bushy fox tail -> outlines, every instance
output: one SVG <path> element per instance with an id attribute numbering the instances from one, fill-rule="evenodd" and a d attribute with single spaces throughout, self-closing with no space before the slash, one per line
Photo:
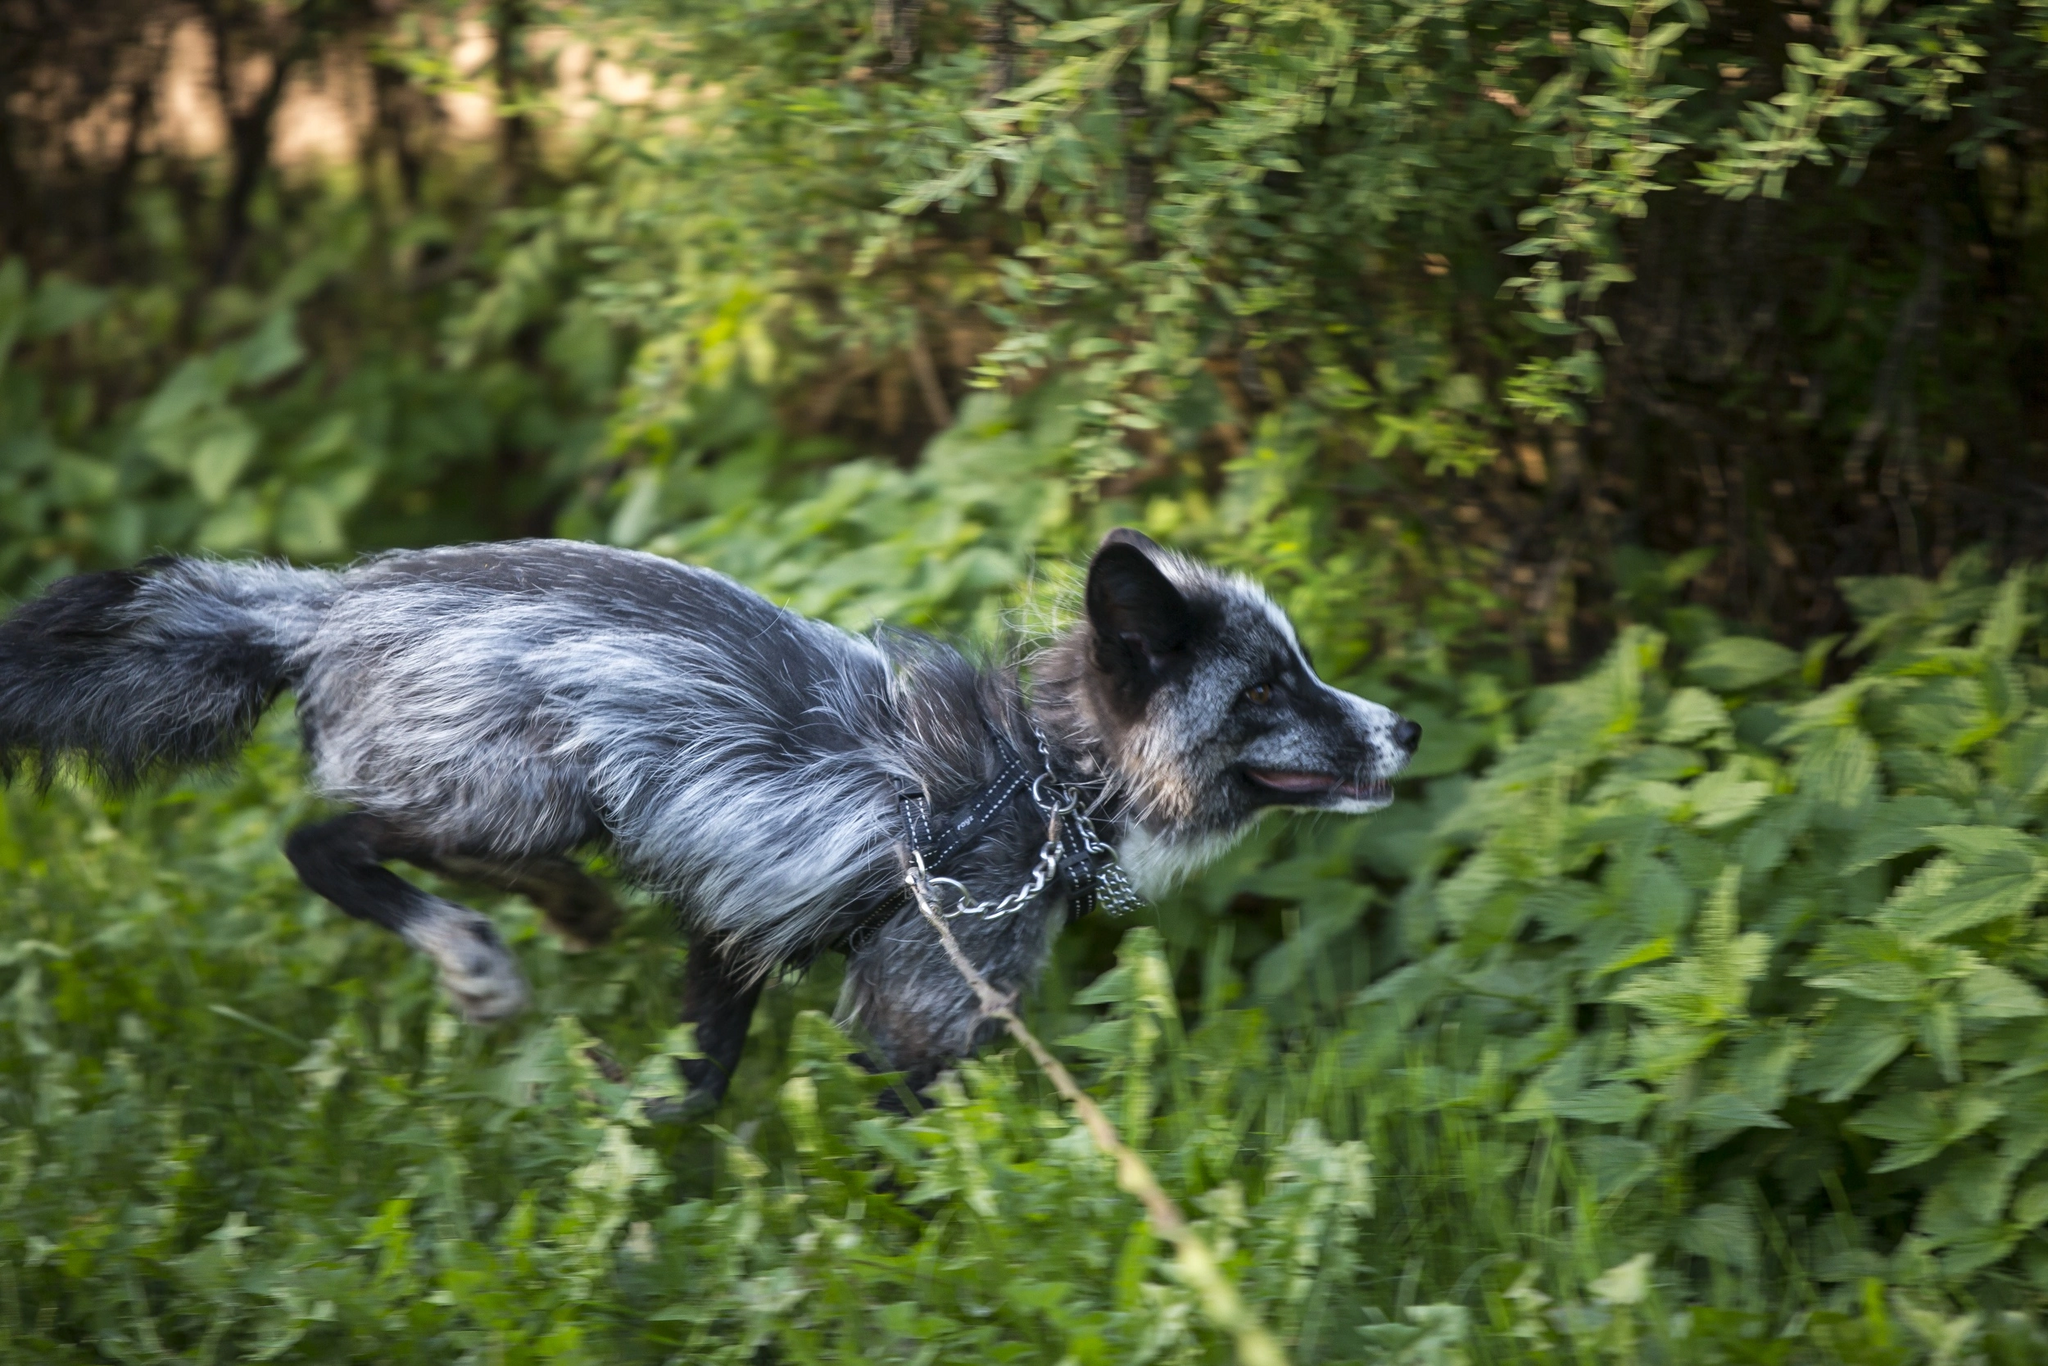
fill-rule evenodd
<path id="1" fill-rule="evenodd" d="M 166 557 L 129 569 L 85 574 L 61 580 L 0 624 L 0 782 L 32 764 L 47 778 L 60 758 L 75 757 L 113 785 L 130 784 L 147 774 L 223 761 L 243 744 L 263 711 L 292 676 L 294 652 L 310 638 L 336 589 L 335 575 L 267 563 L 235 563 Z"/>

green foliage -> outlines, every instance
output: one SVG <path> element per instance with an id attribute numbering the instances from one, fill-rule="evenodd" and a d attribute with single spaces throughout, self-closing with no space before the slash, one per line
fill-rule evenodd
<path id="1" fill-rule="evenodd" d="M 402 243 L 380 231 L 378 208 L 342 181 L 305 190 L 319 227 L 290 244 L 292 259 L 259 289 L 224 287 L 185 303 L 168 280 L 91 289 L 56 271 L 32 278 L 19 256 L 0 262 L 0 585 L 134 559 L 162 549 L 278 554 L 328 562 L 366 545 L 475 538 L 518 531 L 554 499 L 598 441 L 617 366 L 612 332 L 586 308 L 559 307 L 560 281 L 524 279 L 527 315 L 508 315 L 501 288 L 473 302 L 447 286 L 408 295 L 406 262 L 438 236 L 432 221 L 415 221 Z M 533 276 L 509 233 L 490 242 L 493 269 L 510 280 Z M 509 334 L 522 325 L 542 330 L 535 363 L 518 356 Z"/>
<path id="2" fill-rule="evenodd" d="M 1577 421 L 1602 384 L 1601 346 L 1620 340 L 1600 297 L 1633 277 L 1619 231 L 1659 193 L 1690 182 L 1722 197 L 1781 196 L 1796 166 L 1843 164 L 1853 179 L 1905 111 L 1928 123 L 1962 116 L 1960 158 L 2038 120 L 2016 72 L 2039 65 L 2041 32 L 2016 4 L 1912 8 L 1845 0 L 1820 22 L 1802 14 L 1779 49 L 1758 37 L 1776 13 L 1669 0 L 1586 0 L 1578 5 L 1406 3 L 993 3 L 976 19 L 952 11 L 923 18 L 916 70 L 884 79 L 887 15 L 800 4 L 691 4 L 666 12 L 661 41 L 633 43 L 644 5 L 615 0 L 590 7 L 616 19 L 633 60 L 719 86 L 699 122 L 639 126 L 613 192 L 644 226 L 607 293 L 654 338 L 640 377 L 640 415 L 686 414 L 691 386 L 742 369 L 757 383 L 786 386 L 848 361 L 917 363 L 935 329 L 962 334 L 974 385 L 1021 388 L 1057 374 L 1081 386 L 1077 457 L 1088 474 L 1127 472 L 1204 430 L 1193 414 L 1303 404 L 1326 446 L 1409 451 L 1430 471 L 1470 471 L 1493 458 L 1496 429 L 1511 417 Z M 1449 288 L 1510 303 L 1507 309 L 1449 308 Z M 828 216 L 795 208 L 805 194 L 850 210 Z"/>
<path id="3" fill-rule="evenodd" d="M 1449 743 L 1400 805 L 1375 820 L 1271 827 L 1146 927 L 1078 926 L 1037 1011 L 1299 1361 L 1738 1360 L 1797 1312 L 1782 1360 L 2025 1360 L 2048 1344 L 2034 1324 L 2048 1215 L 2042 1099 L 2041 800 L 2048 787 L 2040 576 L 1991 581 L 1965 565 L 1942 582 L 1862 582 L 1867 665 L 1824 687 L 1763 643 L 1723 636 L 1674 666 L 1658 633 L 1633 628 L 1594 672 L 1511 705 L 1476 682 L 1438 702 Z M 642 1106 L 671 1092 L 688 1037 L 664 1024 L 676 950 L 659 907 L 639 907 L 619 945 L 567 956 L 519 902 L 491 902 L 538 990 L 536 1015 L 492 1034 L 458 1028 L 419 959 L 306 894 L 276 851 L 275 828 L 304 810 L 278 716 L 238 777 L 147 802 L 102 804 L 73 789 L 7 795 L 0 892 L 12 909 L 0 958 L 0 1100 L 9 1133 L 0 1217 L 0 1334 L 33 1359 L 441 1359 L 452 1353 L 537 1361 L 832 1359 L 1227 1360 L 1087 1136 L 1008 1049 L 962 1067 L 921 1115 L 892 1119 L 824 1016 L 834 969 L 771 993 L 734 1095 L 705 1131 L 649 1127 Z M 1081 991 L 1066 986 L 1104 934 L 1119 939 L 1118 964 Z"/>
<path id="4" fill-rule="evenodd" d="M 332 560 L 379 547 L 556 530 L 718 566 L 809 615 L 958 631 L 992 654 L 1030 643 L 1070 609 L 1075 563 L 1117 522 L 1260 577 L 1298 621 L 1325 674 L 1416 716 L 1427 739 L 1395 808 L 1366 822 L 1271 822 L 1142 925 L 1074 925 L 1033 1008 L 1300 1362 L 2037 1361 L 2048 1266 L 2048 972 L 2043 580 L 1932 552 L 1945 577 L 1849 580 L 1856 632 L 1788 648 L 1692 606 L 1717 550 L 1615 555 L 1616 601 L 1573 595 L 1608 568 L 1594 513 L 1635 487 L 1593 459 L 1611 418 L 1629 471 L 1726 470 L 1744 529 L 1809 500 L 1838 566 L 1831 490 L 1862 498 L 1908 565 L 1926 482 L 2010 448 L 2030 481 L 2029 332 L 1963 306 L 1971 389 L 1914 368 L 1966 217 L 2015 317 L 2039 317 L 2041 5 L 1394 4 L 603 0 L 561 14 L 656 85 L 657 99 L 551 128 L 538 60 L 506 63 L 495 153 L 431 144 L 426 94 L 484 85 L 432 37 L 453 9 L 278 8 L 306 29 L 290 60 L 360 23 L 386 129 L 355 166 L 242 177 L 154 152 L 106 176 L 107 243 L 8 238 L 0 268 L 0 588 L 174 548 Z M 711 1127 L 651 1128 L 642 1107 L 674 1086 L 669 914 L 642 904 L 616 946 L 565 956 L 521 902 L 487 899 L 539 991 L 535 1015 L 488 1035 L 455 1028 L 423 962 L 305 893 L 275 850 L 310 807 L 277 717 L 241 771 L 150 799 L 6 793 L 0 856 L 0 1356 L 47 1361 L 1227 1360 L 1228 1351 L 1050 1089 L 1006 1049 L 961 1067 L 918 1117 L 888 1117 L 827 1019 L 836 966 L 770 991 L 740 1079 Z M 1624 329 L 1608 317 L 1682 279 L 1632 279 L 1666 225 L 1717 198 L 1812 249 L 1812 290 Z M 1713 421 L 1770 409 L 1789 375 L 1820 480 L 1700 421 L 1682 385 L 1711 389 Z M 1681 549 L 1717 540 L 1689 484 L 1675 511 L 1630 503 L 1628 538 Z M 1533 624 L 1563 671 L 1577 624 L 1606 656 L 1577 680 L 1532 694 L 1516 635 Z M 1730 357 L 1722 370 L 1634 374 L 1662 329 Z M 1941 181 L 1911 253 L 1854 246 Z M 2008 414 L 2010 442 L 1947 435 L 1942 405 Z M 1635 400 L 1701 443 L 1672 456 L 1622 418 Z M 1783 352 L 1749 356 L 1724 330 L 1753 313 Z M 1814 629 L 1795 588 L 1770 609 L 1782 640 Z M 1662 249 L 1715 270 L 1707 227 Z M 507 36 L 549 8 L 503 4 L 490 19 Z M 1822 189 L 1886 171 L 1889 198 Z M 1751 213 L 1797 191 L 1807 217 Z"/>
<path id="5" fill-rule="evenodd" d="M 1852 584 L 1872 660 L 1839 684 L 1817 688 L 1798 675 L 1799 657 L 1767 642 L 1729 637 L 1706 643 L 1674 670 L 1662 635 L 1634 627 L 1591 674 L 1531 699 L 1526 733 L 1495 738 L 1501 757 L 1480 776 L 1434 778 L 1424 800 L 1367 825 L 1347 843 L 1379 875 L 1388 912 L 1382 934 L 1405 962 L 1362 990 L 1361 1050 L 1423 1033 L 1457 1041 L 1440 1086 L 1499 1125 L 1532 1125 L 1566 1145 L 1605 1201 L 1636 1194 L 1645 1252 L 1738 1271 L 1770 1264 L 1812 1280 L 1809 1293 L 1839 1304 L 1869 1275 L 1919 1291 L 1962 1290 L 1993 1303 L 2031 1304 L 2048 1272 L 2047 1209 L 2039 1068 L 2047 1006 L 2038 905 L 2048 881 L 2040 799 L 2048 789 L 2048 718 L 2035 700 L 2048 680 L 2037 631 L 2044 580 L 2030 571 L 1993 583 L 1966 562 L 1938 585 L 1891 579 Z M 1238 883 L 1248 893 L 1286 885 L 1288 868 L 1323 877 L 1294 883 L 1306 933 L 1318 903 L 1359 914 L 1349 865 L 1317 847 Z M 1291 940 L 1260 962 L 1282 994 L 1296 981 Z"/>

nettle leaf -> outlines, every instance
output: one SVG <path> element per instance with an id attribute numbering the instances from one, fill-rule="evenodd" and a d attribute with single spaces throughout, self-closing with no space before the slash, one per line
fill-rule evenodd
<path id="1" fill-rule="evenodd" d="M 1971 1152 L 1944 1164 L 1942 1179 L 1923 1203 L 1915 1224 L 1939 1243 L 1951 1242 L 1959 1234 L 1996 1222 L 2010 1199 L 2017 1168 L 2006 1157 L 1986 1152 Z"/>
<path id="2" fill-rule="evenodd" d="M 1894 1006 L 1851 999 L 1837 1002 L 1811 1036 L 1809 1051 L 1796 1070 L 1796 1083 L 1801 1091 L 1817 1093 L 1824 1102 L 1833 1103 L 1848 1099 L 1905 1050 L 1914 1037 L 1913 1022 Z"/>
<path id="3" fill-rule="evenodd" d="M 1956 1092 L 1915 1092 L 1885 1097 L 1856 1114 L 1844 1127 L 1894 1145 L 1871 1170 L 1879 1174 L 1915 1166 L 1934 1157 L 1951 1145 L 1981 1130 L 2005 1113 L 2005 1104 L 1979 1090 Z"/>
<path id="4" fill-rule="evenodd" d="M 1922 748 L 1890 747 L 1883 751 L 1882 760 L 1895 785 L 1903 791 L 1933 794 L 1964 802 L 1974 801 L 1982 787 L 1982 776 L 1975 765 L 1959 757 Z"/>
<path id="5" fill-rule="evenodd" d="M 1761 805 L 1761 815 L 1741 833 L 1736 850 L 1737 858 L 1746 878 L 1758 879 L 1781 867 L 1792 853 L 1794 843 L 1805 830 L 1805 807 L 1792 798 L 1768 798 Z"/>
<path id="6" fill-rule="evenodd" d="M 1940 827 L 1936 836 L 1953 850 L 1919 869 L 1895 891 L 1876 916 L 1879 924 L 1909 938 L 1931 941 L 2026 911 L 2048 886 L 2048 865 L 2037 852 L 2038 843 L 2016 831 L 1997 827 L 1949 827 Z"/>
<path id="7" fill-rule="evenodd" d="M 1629 1036 L 1630 1066 L 1626 1074 L 1631 1078 L 1662 1086 L 1689 1069 L 1716 1048 L 1725 1037 L 1725 1030 L 1701 1027 L 1697 1024 L 1670 1022 L 1632 1029 Z"/>
<path id="8" fill-rule="evenodd" d="M 1614 1134 L 1587 1134 L 1575 1144 L 1581 1166 L 1592 1181 L 1595 1198 L 1603 1201 L 1616 1198 L 1656 1172 L 1658 1165 L 1658 1150 L 1652 1144 Z"/>
<path id="9" fill-rule="evenodd" d="M 1833 927 L 1803 967 L 1811 987 L 1835 990 L 1869 1001 L 1901 1003 L 1930 999 L 1934 982 L 1967 976 L 1981 967 L 1983 961 L 1975 954 L 1951 945 L 1910 942 L 1888 928 L 1850 924 Z"/>
<path id="10" fill-rule="evenodd" d="M 1583 1118 L 1600 1122 L 1625 1122 L 1639 1116 L 1648 1108 L 1651 1098 L 1639 1089 L 1618 1083 L 1588 1085 L 1595 1066 L 1595 1043 L 1589 1040 L 1577 1043 L 1552 1061 L 1524 1085 L 1507 1117 L 1515 1122 L 1551 1117 Z"/>
<path id="11" fill-rule="evenodd" d="M 1805 745 L 1793 768 L 1802 793 L 1811 795 L 1821 806 L 1843 811 L 1862 809 L 1872 799 L 1878 766 L 1878 751 L 1875 742 L 1858 727 L 1840 724 L 1819 732 Z"/>
<path id="12" fill-rule="evenodd" d="M 1491 849 L 1485 849 L 1466 860 L 1454 874 L 1437 887 L 1435 902 L 1439 914 L 1452 926 L 1463 926 L 1491 898 L 1509 884 L 1510 876 L 1500 855 Z"/>
<path id="13" fill-rule="evenodd" d="M 1984 718 L 1980 725 L 1953 739 L 1949 747 L 1953 753 L 1967 753 L 2001 733 L 2025 714 L 2030 695 L 2024 676 L 2008 659 L 1989 661 L 1978 682 Z"/>
<path id="14" fill-rule="evenodd" d="M 1995 1081 L 2009 1111 L 1998 1125 L 2000 1158 L 2016 1173 L 2025 1169 L 2030 1162 L 2048 1148 L 2048 1082 L 2038 1078 L 2021 1078 L 2016 1086 L 2009 1075 L 2002 1075 Z"/>
<path id="15" fill-rule="evenodd" d="M 1918 1033 L 1919 1040 L 1945 1081 L 1955 1083 L 1962 1079 L 1960 1052 L 1961 1021 L 1953 1000 L 1937 998 L 1920 1013 Z"/>
<path id="16" fill-rule="evenodd" d="M 1704 1026 L 1745 1018 L 1749 983 L 1762 974 L 1769 955 L 1771 939 L 1760 932 L 1738 933 L 1736 901 L 1741 870 L 1732 866 L 1724 869 L 1698 922 L 1695 953 L 1672 967 L 1640 975 L 1610 995 L 1609 1000 L 1634 1006 L 1659 1023 Z"/>
<path id="17" fill-rule="evenodd" d="M 1734 1093 L 1723 1092 L 1701 1097 L 1690 1104 L 1685 1111 L 1685 1120 L 1719 1138 L 1750 1127 L 1789 1128 L 1787 1123 L 1749 1097 Z"/>
<path id="18" fill-rule="evenodd" d="M 1647 941 L 1627 946 L 1594 969 L 1594 976 L 1603 977 L 1670 957 L 1676 948 L 1669 937 L 1660 935 Z"/>
<path id="19" fill-rule="evenodd" d="M 1999 730 L 2002 718 L 1991 707 L 1985 684 L 1977 677 L 1947 676 L 1927 679 L 1916 684 L 1886 710 L 1890 731 L 1902 740 L 1953 754 Z"/>
<path id="20" fill-rule="evenodd" d="M 1613 913 L 1615 905 L 1612 899 L 1602 895 L 1598 888 L 1576 879 L 1547 883 L 1532 890 L 1524 899 L 1523 911 L 1541 926 L 1545 937 L 1552 938 L 1578 933 L 1596 919 Z"/>
<path id="21" fill-rule="evenodd" d="M 1680 1227 L 1677 1240 L 1682 1248 L 1696 1255 L 1739 1268 L 1750 1268 L 1758 1263 L 1758 1236 L 1754 1217 L 1748 1207 L 1725 1203 L 1714 1203 L 1702 1207 Z"/>
<path id="22" fill-rule="evenodd" d="M 1744 778 L 1734 765 L 1707 774 L 1691 785 L 1686 792 L 1694 823 L 1704 829 L 1714 829 L 1740 821 L 1755 811 L 1770 794 L 1772 789 L 1768 783 Z"/>
<path id="23" fill-rule="evenodd" d="M 295 367 L 305 358 L 306 352 L 296 336 L 295 318 L 291 310 L 285 309 L 271 314 L 258 329 L 238 344 L 235 357 L 239 381 L 246 385 L 261 385 Z"/>
<path id="24" fill-rule="evenodd" d="M 2026 575 L 2022 570 L 2007 575 L 1998 587 L 1978 629 L 1974 643 L 1977 650 L 1994 660 L 2008 659 L 2017 651 L 2027 620 L 2025 607 Z"/>
<path id="25" fill-rule="evenodd" d="M 2048 1180 L 2034 1182 L 2026 1187 L 2013 1202 L 2011 1214 L 2014 1222 L 2024 1229 L 2033 1229 L 2048 1219 Z"/>
<path id="26" fill-rule="evenodd" d="M 1798 668 L 1801 658 L 1796 652 L 1770 641 L 1751 637 L 1723 637 L 1696 650 L 1685 666 L 1685 673 L 1689 679 L 1720 692 L 1745 691 L 1783 676 Z"/>
<path id="27" fill-rule="evenodd" d="M 223 408 L 191 432 L 188 438 L 185 463 L 195 488 L 209 504 L 218 504 L 224 499 L 255 453 L 259 442 L 259 433 L 244 415 L 232 408 Z"/>
<path id="28" fill-rule="evenodd" d="M 1632 1123 L 1645 1114 L 1655 1099 L 1650 1093 L 1626 1082 L 1610 1082 L 1555 1100 L 1550 1107 L 1550 1112 L 1560 1118 L 1575 1119 L 1593 1123 L 1624 1125 Z"/>
<path id="29" fill-rule="evenodd" d="M 1911 796 L 1882 799 L 1862 818 L 1853 836 L 1841 871 L 1850 872 L 1938 843 L 1930 827 L 1956 823 L 1963 814 L 1954 803 L 1937 796 Z"/>
<path id="30" fill-rule="evenodd" d="M 1747 1128 L 1790 1128 L 1778 1113 L 1786 1101 L 1792 1070 L 1805 1048 L 1804 1032 L 1795 1026 L 1756 1034 L 1710 1065 L 1708 1091 L 1685 1106 L 1683 1118 L 1695 1129 L 1687 1145 L 1690 1151 L 1704 1151 Z"/>
<path id="31" fill-rule="evenodd" d="M 2036 716 L 2009 733 L 1999 747 L 1994 762 L 1994 770 L 2001 782 L 2022 797 L 2033 797 L 2048 789 L 2048 717 Z"/>
<path id="32" fill-rule="evenodd" d="M 1956 1007 L 1964 1019 L 2008 1019 L 2032 1017 L 2048 1014 L 2048 1000 L 2037 989 L 2006 969 L 1993 965 L 1985 965 L 1961 980 L 1956 999 Z"/>
<path id="33" fill-rule="evenodd" d="M 1686 687 L 1674 692 L 1665 707 L 1657 737 L 1660 742 L 1675 745 L 1689 745 L 1730 729 L 1730 716 L 1719 698 L 1702 688 Z"/>

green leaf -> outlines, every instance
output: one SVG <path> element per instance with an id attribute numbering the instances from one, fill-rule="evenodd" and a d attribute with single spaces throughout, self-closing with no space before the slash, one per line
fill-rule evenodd
<path id="1" fill-rule="evenodd" d="M 1605 1201 L 1621 1196 L 1657 1171 L 1659 1155 L 1657 1148 L 1650 1144 L 1616 1134 L 1586 1134 L 1577 1144 L 1581 1164 L 1593 1183 L 1595 1199 Z"/>
<path id="2" fill-rule="evenodd" d="M 1648 1092 L 1625 1082 L 1612 1082 L 1560 1099 L 1551 1105 L 1550 1112 L 1558 1117 L 1602 1124 L 1629 1124 L 1640 1118 L 1654 1102 L 1654 1097 Z"/>
<path id="3" fill-rule="evenodd" d="M 2023 1190 L 2013 1202 L 2012 1219 L 2022 1228 L 2031 1229 L 2048 1220 L 2048 1181 L 2036 1181 Z"/>
<path id="4" fill-rule="evenodd" d="M 1811 987 L 1840 991 L 1864 1000 L 1898 1004 L 1931 1000 L 1935 982 L 1967 976 L 1982 964 L 1976 955 L 1949 945 L 1909 942 L 1890 930 L 1870 925 L 1846 924 L 1833 926 L 1803 968 Z"/>
<path id="5" fill-rule="evenodd" d="M 1975 643 L 1977 649 L 1991 659 L 2010 659 L 2017 650 L 2026 624 L 2025 595 L 2027 575 L 2022 571 L 2016 571 L 2007 575 L 1996 592 L 1979 628 Z"/>
<path id="6" fill-rule="evenodd" d="M 2022 797 L 2035 797 L 2048 789 L 2048 717 L 2037 716 L 2007 734 L 1996 755 L 1996 768 L 2000 781 Z"/>
<path id="7" fill-rule="evenodd" d="M 1818 1093 L 1823 1101 L 1833 1103 L 1848 1099 L 1911 1044 L 1914 1034 L 1910 1019 L 1902 1018 L 1895 1007 L 1853 1000 L 1838 1002 L 1813 1035 L 1810 1050 L 1795 1072 L 1800 1090 Z"/>
<path id="8" fill-rule="evenodd" d="M 26 332 L 33 337 L 53 336 L 66 332 L 91 318 L 106 306 L 111 296 L 107 291 L 80 283 L 59 272 L 45 274 L 37 287 L 26 321 Z"/>
<path id="9" fill-rule="evenodd" d="M 1773 642 L 1753 637 L 1723 637 L 1696 650 L 1685 666 L 1687 678 L 1720 692 L 1746 691 L 1790 673 L 1799 667 L 1800 655 Z"/>
<path id="10" fill-rule="evenodd" d="M 1063 1037 L 1055 1041 L 1059 1046 L 1083 1051 L 1113 1055 L 1121 1055 L 1129 1051 L 1133 1021 L 1126 1019 L 1100 1020 L 1080 1032 Z"/>
<path id="11" fill-rule="evenodd" d="M 1840 811 L 1861 811 L 1872 798 L 1877 770 L 1877 749 L 1871 738 L 1852 725 L 1837 725 L 1821 731 L 1807 742 L 1794 767 L 1802 792 L 1810 794 L 1821 806 Z"/>
<path id="12" fill-rule="evenodd" d="M 1747 1207 L 1724 1203 L 1714 1203 L 1702 1207 L 1681 1226 L 1677 1241 L 1686 1251 L 1736 1268 L 1749 1269 L 1758 1261 L 1758 1237 L 1754 1218 Z"/>
<path id="13" fill-rule="evenodd" d="M 259 436 L 253 424 L 235 409 L 223 409 L 192 433 L 186 457 L 186 467 L 196 489 L 210 505 L 222 502 L 256 451 Z"/>
<path id="14" fill-rule="evenodd" d="M 1736 897 L 1741 871 L 1732 866 L 1722 871 L 1714 892 L 1699 919 L 1695 954 L 1669 968 L 1643 973 L 1610 995 L 1612 1001 L 1633 1005 L 1654 1020 L 1675 1025 L 1702 1027 L 1744 1017 L 1750 982 L 1762 974 L 1769 954 L 1770 939 L 1759 931 L 1737 934 Z"/>
<path id="15" fill-rule="evenodd" d="M 1686 1119 L 1693 1124 L 1712 1131 L 1733 1131 L 1755 1127 L 1783 1129 L 1790 1127 L 1787 1123 L 1746 1096 L 1724 1092 L 1701 1097 L 1692 1103 L 1685 1112 Z"/>
<path id="16" fill-rule="evenodd" d="M 1885 1097 L 1861 1111 L 1844 1125 L 1850 1130 L 1886 1141 L 1894 1145 L 1871 1170 L 1879 1174 L 1919 1165 L 1999 1118 L 2006 1111 L 2001 1101 L 1979 1091 L 1967 1090 L 1959 1093 L 1913 1092 Z"/>
<path id="17" fill-rule="evenodd" d="M 1658 737 L 1659 742 L 1678 745 L 1692 744 L 1706 736 L 1728 730 L 1730 723 L 1728 713 L 1721 701 L 1711 693 L 1701 688 L 1689 687 L 1677 690 L 1666 705 Z"/>
<path id="18" fill-rule="evenodd" d="M 1770 794 L 1772 788 L 1767 783 L 1744 779 L 1734 767 L 1726 767 L 1703 776 L 1687 789 L 1687 799 L 1692 808 L 1694 823 L 1705 829 L 1715 829 L 1738 822 L 1754 812 Z"/>
<path id="19" fill-rule="evenodd" d="M 2006 1019 L 2031 1017 L 2048 1014 L 2048 1000 L 2037 989 L 2006 969 L 1995 965 L 1986 965 L 1961 980 L 1956 999 L 1957 1008 L 1964 1019 Z"/>
<path id="20" fill-rule="evenodd" d="M 1908 796 L 1881 800 L 1873 805 L 1855 829 L 1842 870 L 1845 874 L 1938 843 L 1930 827 L 1957 822 L 1963 814 L 1954 803 L 1936 796 Z"/>
<path id="21" fill-rule="evenodd" d="M 305 359 L 305 352 L 296 336 L 294 316 L 290 310 L 279 310 L 269 316 L 255 332 L 241 342 L 237 350 L 237 370 L 239 383 L 250 386 L 261 385 L 295 367 Z"/>
<path id="22" fill-rule="evenodd" d="M 2024 837 L 2013 831 L 1947 827 L 1948 831 L 1969 830 L 1973 853 L 1941 855 L 1917 871 L 1891 895 L 1876 917 L 1878 923 L 1910 939 L 1935 940 L 2028 910 L 2048 885 L 2048 866 Z"/>

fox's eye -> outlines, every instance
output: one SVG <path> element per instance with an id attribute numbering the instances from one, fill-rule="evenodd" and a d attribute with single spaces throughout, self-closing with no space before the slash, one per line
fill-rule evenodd
<path id="1" fill-rule="evenodd" d="M 1274 689 L 1269 683 L 1259 683 L 1245 690 L 1242 695 L 1245 700 L 1257 705 L 1263 705 L 1268 703 L 1272 700 Z"/>

